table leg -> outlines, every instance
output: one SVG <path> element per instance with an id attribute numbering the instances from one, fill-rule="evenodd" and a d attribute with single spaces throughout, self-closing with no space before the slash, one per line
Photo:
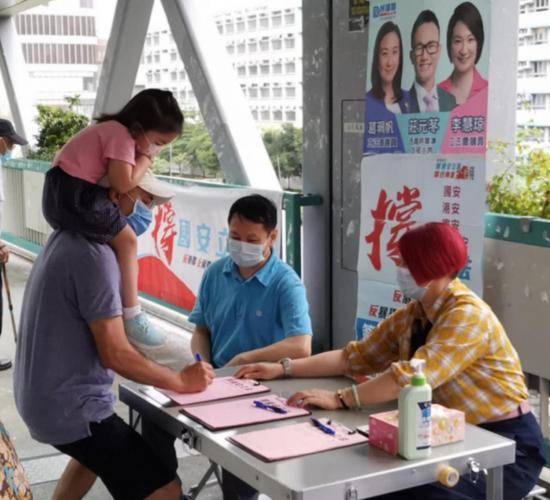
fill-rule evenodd
<path id="1" fill-rule="evenodd" d="M 503 466 L 488 469 L 488 473 L 486 487 L 486 498 L 489 500 L 503 500 Z"/>

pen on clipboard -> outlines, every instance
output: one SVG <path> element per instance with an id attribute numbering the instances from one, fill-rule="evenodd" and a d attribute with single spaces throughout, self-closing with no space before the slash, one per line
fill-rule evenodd
<path id="1" fill-rule="evenodd" d="M 270 410 L 276 413 L 283 414 L 289 413 L 286 410 L 275 405 L 267 404 L 263 402 L 258 400 L 254 400 L 253 403 L 256 407 L 266 410 Z"/>
<path id="2" fill-rule="evenodd" d="M 318 428 L 325 433 L 330 435 L 334 435 L 336 434 L 335 430 L 330 427 L 329 426 L 322 423 L 321 421 L 314 417 L 310 417 L 310 419 L 314 426 Z"/>

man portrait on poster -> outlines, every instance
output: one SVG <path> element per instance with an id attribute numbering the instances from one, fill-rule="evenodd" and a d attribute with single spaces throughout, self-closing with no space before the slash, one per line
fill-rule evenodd
<path id="1" fill-rule="evenodd" d="M 451 111 L 457 104 L 454 96 L 436 85 L 436 72 L 441 53 L 439 21 L 432 10 L 424 10 L 419 14 L 412 28 L 410 57 L 415 73 L 415 80 L 409 92 L 410 98 L 409 113 L 427 113 Z"/>

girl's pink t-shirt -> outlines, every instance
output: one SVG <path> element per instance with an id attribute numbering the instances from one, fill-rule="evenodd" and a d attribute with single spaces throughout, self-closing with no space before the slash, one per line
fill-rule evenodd
<path id="1" fill-rule="evenodd" d="M 89 126 L 84 129 L 71 138 L 59 152 L 54 159 L 53 165 L 58 166 L 68 174 L 95 184 L 107 174 L 109 160 L 119 160 L 135 166 L 135 157 L 136 143 L 126 127 L 117 121 L 112 120 Z"/>

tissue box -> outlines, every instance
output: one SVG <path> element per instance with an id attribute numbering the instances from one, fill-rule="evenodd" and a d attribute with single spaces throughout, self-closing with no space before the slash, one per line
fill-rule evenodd
<path id="1" fill-rule="evenodd" d="M 465 434 L 465 417 L 464 413 L 458 410 L 450 409 L 433 403 L 432 408 L 432 447 L 434 447 L 464 440 Z M 398 427 L 399 419 L 397 410 L 374 414 L 369 417 L 369 443 L 372 445 L 382 449 L 388 453 L 394 455 L 398 454 Z"/>

